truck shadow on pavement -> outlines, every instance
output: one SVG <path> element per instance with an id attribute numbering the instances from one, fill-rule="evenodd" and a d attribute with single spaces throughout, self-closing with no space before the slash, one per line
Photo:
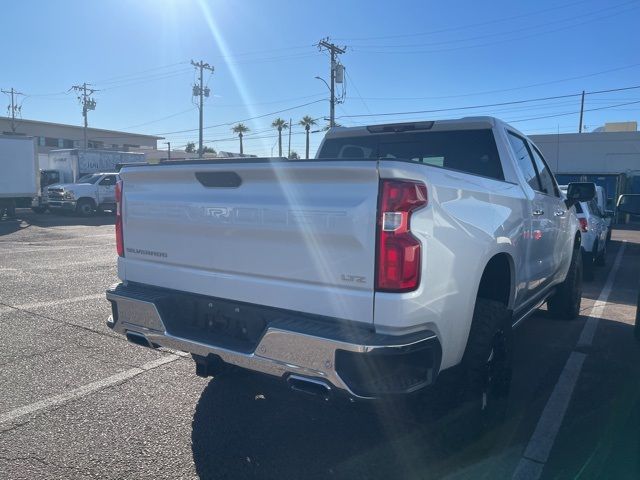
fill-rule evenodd
<path id="1" fill-rule="evenodd" d="M 506 419 L 480 437 L 464 434 L 469 418 L 456 407 L 446 412 L 432 408 L 435 399 L 426 398 L 420 410 L 414 405 L 328 403 L 290 391 L 273 379 L 242 371 L 212 379 L 205 388 L 196 407 L 192 424 L 192 452 L 196 471 L 200 478 L 293 478 L 440 478 L 456 473 L 465 478 L 505 478 L 510 477 L 563 366 L 576 342 L 573 334 L 570 342 L 546 345 L 536 353 L 537 361 L 521 358 L 515 364 L 520 382 L 513 385 Z M 640 445 L 637 434 L 640 423 L 640 343 L 634 339 L 632 324 L 602 319 L 599 329 L 599 345 L 590 349 L 551 458 L 545 468 L 550 477 L 573 478 L 568 472 L 582 472 L 584 478 L 638 478 L 637 450 Z M 553 320 L 541 315 L 535 321 L 545 330 Z M 545 364 L 541 359 L 550 357 L 554 360 Z M 612 359 L 612 350 L 621 354 Z"/>
<path id="2" fill-rule="evenodd" d="M 29 227 L 30 225 L 27 223 L 22 222 L 19 218 L 0 218 L 0 236 L 8 235 L 19 231 Z"/>
<path id="3" fill-rule="evenodd" d="M 115 216 L 109 212 L 104 213 L 98 212 L 92 217 L 83 217 L 70 213 L 53 213 L 49 212 L 38 214 L 26 209 L 24 210 L 18 210 L 17 214 L 18 222 L 22 222 L 31 225 L 43 228 L 49 227 L 68 226 L 92 226 L 115 225 Z"/>
<path id="4" fill-rule="evenodd" d="M 624 288 L 617 287 L 612 289 L 608 297 L 608 303 L 613 304 L 618 304 L 635 305 L 634 295 L 629 295 L 628 289 L 636 291 L 640 285 L 640 274 L 635 278 L 631 278 Z M 624 260 L 625 263 L 631 262 L 636 264 L 640 264 L 640 244 L 627 242 L 625 247 Z M 624 242 L 613 240 L 607 246 L 608 251 L 606 259 L 607 265 L 610 266 L 615 260 L 616 254 Z M 591 288 L 594 282 L 585 282 L 583 285 L 583 298 L 595 300 L 599 298 L 601 292 L 601 288 Z M 595 282 L 598 286 L 606 281 L 610 271 L 609 268 L 596 267 L 595 272 Z"/>
<path id="5" fill-rule="evenodd" d="M 200 478 L 422 478 L 440 478 L 454 466 L 456 470 L 478 462 L 487 454 L 487 445 L 491 445 L 497 433 L 488 433 L 479 440 L 458 433 L 468 425 L 464 416 L 455 411 L 444 416 L 431 413 L 428 401 L 419 408 L 414 404 L 369 404 L 341 402 L 327 402 L 288 390 L 283 383 L 248 372 L 235 372 L 210 381 L 197 404 L 192 426 L 192 449 L 196 470 Z"/>

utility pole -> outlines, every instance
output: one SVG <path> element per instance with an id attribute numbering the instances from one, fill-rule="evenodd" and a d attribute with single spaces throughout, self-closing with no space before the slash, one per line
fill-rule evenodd
<path id="1" fill-rule="evenodd" d="M 83 138 L 83 147 L 85 151 L 88 147 L 87 131 L 88 123 L 88 110 L 95 110 L 96 102 L 90 95 L 97 91 L 96 89 L 88 88 L 90 85 L 85 82 L 81 85 L 73 85 L 70 90 L 78 91 L 77 97 L 83 108 L 82 113 L 84 121 Z"/>
<path id="2" fill-rule="evenodd" d="M 171 142 L 169 141 L 167 142 L 163 142 L 168 145 L 168 161 L 172 160 L 171 159 Z"/>
<path id="3" fill-rule="evenodd" d="M 193 85 L 193 96 L 199 97 L 199 147 L 198 152 L 200 159 L 203 155 L 203 113 L 204 97 L 209 97 L 210 89 L 203 85 L 203 71 L 208 70 L 213 73 L 214 67 L 202 61 L 198 62 L 191 60 L 191 64 L 196 68 L 199 69 L 199 85 Z"/>
<path id="4" fill-rule="evenodd" d="M 291 152 L 291 135 L 292 125 L 292 121 L 291 117 L 289 123 L 288 148 L 288 153 L 287 158 L 290 158 Z"/>
<path id="5" fill-rule="evenodd" d="M 329 42 L 329 38 L 327 37 L 319 42 L 318 46 L 319 50 L 325 49 L 329 51 L 331 60 L 330 69 L 330 127 L 335 127 L 335 105 L 336 101 L 335 94 L 335 87 L 337 59 L 337 55 L 345 53 L 347 47 L 339 47 L 334 44 Z"/>
<path id="6" fill-rule="evenodd" d="M 7 107 L 11 117 L 11 128 L 13 134 L 16 130 L 15 120 L 16 112 L 21 113 L 21 107 L 15 104 L 15 96 L 20 95 L 24 95 L 24 94 L 15 90 L 12 88 L 9 90 L 0 90 L 3 93 L 10 95 L 11 99 L 11 104 Z"/>
<path id="7" fill-rule="evenodd" d="M 582 91 L 581 102 L 580 116 L 579 123 L 579 133 L 582 133 L 583 125 L 583 118 L 584 106 L 585 92 L 584 90 Z"/>

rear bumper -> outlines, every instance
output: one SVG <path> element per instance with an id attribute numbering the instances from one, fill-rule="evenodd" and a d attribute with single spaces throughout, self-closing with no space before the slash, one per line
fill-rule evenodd
<path id="1" fill-rule="evenodd" d="M 291 376 L 321 382 L 331 390 L 340 390 L 355 398 L 369 399 L 414 392 L 432 384 L 438 374 L 442 355 L 440 342 L 433 332 L 427 331 L 399 336 L 377 334 L 369 329 L 326 318 L 313 317 L 304 314 L 142 285 L 118 284 L 107 291 L 106 296 L 112 306 L 112 314 L 107 322 L 109 327 L 135 341 L 154 347 L 160 346 L 188 352 L 197 357 L 219 361 L 288 380 Z M 237 336 L 230 338 L 231 324 L 234 332 L 254 329 L 255 342 L 239 340 Z M 224 317 L 225 330 L 216 337 L 216 327 Z M 202 308 L 215 312 L 202 316 Z M 194 320 L 189 329 L 185 325 L 192 316 Z M 262 327 L 255 333 L 256 323 Z"/>

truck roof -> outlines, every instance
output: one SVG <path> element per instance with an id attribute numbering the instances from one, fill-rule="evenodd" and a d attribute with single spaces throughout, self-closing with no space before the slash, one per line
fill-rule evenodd
<path id="1" fill-rule="evenodd" d="M 476 116 L 474 117 L 465 117 L 457 119 L 435 120 L 431 120 L 382 124 L 375 124 L 363 126 L 345 127 L 333 127 L 326 134 L 325 139 L 330 138 L 337 138 L 347 136 L 365 136 L 370 134 L 391 133 L 407 132 L 421 130 L 429 130 L 436 131 L 466 129 L 482 129 L 491 128 L 497 125 L 506 125 L 502 120 L 489 116 Z"/>

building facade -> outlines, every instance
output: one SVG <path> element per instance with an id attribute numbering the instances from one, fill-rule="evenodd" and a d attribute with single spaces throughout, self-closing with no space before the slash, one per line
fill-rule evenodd
<path id="1" fill-rule="evenodd" d="M 16 134 L 37 137 L 38 154 L 46 154 L 52 150 L 64 148 L 83 148 L 84 129 L 80 126 L 62 124 L 32 120 L 16 119 L 15 123 L 16 127 L 15 133 L 11 131 L 11 118 L 0 117 L 0 134 Z M 157 141 L 163 137 L 92 128 L 87 128 L 88 148 L 127 151 L 137 149 L 157 149 Z"/>
<path id="2" fill-rule="evenodd" d="M 574 181 L 592 181 L 606 189 L 608 200 L 608 208 L 613 210 L 618 195 L 622 193 L 640 193 L 640 131 L 615 131 L 605 130 L 586 133 L 538 135 L 530 135 L 531 139 L 541 150 L 547 162 L 560 182 L 565 184 Z"/>

